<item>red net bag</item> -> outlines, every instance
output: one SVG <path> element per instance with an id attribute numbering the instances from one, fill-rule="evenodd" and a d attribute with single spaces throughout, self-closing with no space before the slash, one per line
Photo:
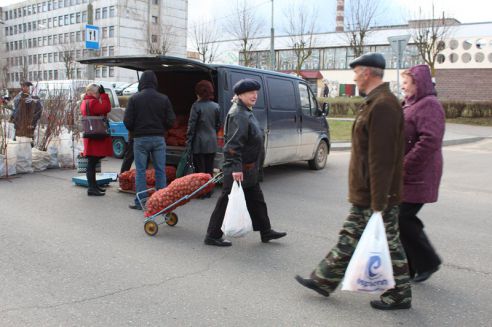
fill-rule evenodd
<path id="1" fill-rule="evenodd" d="M 157 191 L 150 197 L 146 204 L 147 209 L 145 213 L 145 217 L 148 217 L 161 211 L 187 195 L 189 195 L 208 182 L 211 178 L 210 174 L 200 173 L 195 173 L 176 179 L 165 188 Z M 213 190 L 215 183 L 211 183 L 195 195 L 194 198 L 205 194 Z M 170 211 L 177 207 L 183 205 L 190 200 L 186 200 L 175 205 L 166 211 Z"/>

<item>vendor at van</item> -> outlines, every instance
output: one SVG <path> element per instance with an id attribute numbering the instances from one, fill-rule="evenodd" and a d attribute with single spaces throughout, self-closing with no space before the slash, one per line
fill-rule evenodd
<path id="1" fill-rule="evenodd" d="M 228 202 L 228 196 L 232 188 L 233 182 L 241 182 L 245 197 L 247 207 L 252 220 L 253 229 L 260 232 L 262 242 L 266 243 L 272 240 L 286 236 L 286 232 L 277 232 L 271 228 L 266 205 L 263 194 L 258 181 L 258 174 L 260 162 L 260 154 L 264 152 L 264 141 L 263 132 L 253 112 L 253 107 L 257 101 L 258 91 L 261 86 L 257 81 L 250 79 L 242 79 L 235 84 L 233 88 L 235 94 L 232 106 L 225 120 L 225 131 L 224 160 L 223 169 L 224 175 L 222 192 L 217 201 L 216 206 L 211 216 L 204 244 L 218 246 L 231 246 L 231 242 L 222 238 L 223 234 L 221 228 Z"/>

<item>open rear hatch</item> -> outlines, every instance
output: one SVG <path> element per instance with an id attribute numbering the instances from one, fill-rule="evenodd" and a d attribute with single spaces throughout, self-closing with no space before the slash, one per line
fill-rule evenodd
<path id="1" fill-rule="evenodd" d="M 168 146 L 167 157 L 167 162 L 172 165 L 177 165 L 185 144 L 188 119 L 192 104 L 196 101 L 195 86 L 200 80 L 210 80 L 214 86 L 216 91 L 215 97 L 217 100 L 217 72 L 215 68 L 206 64 L 189 59 L 166 56 L 114 56 L 112 57 L 103 57 L 80 60 L 79 62 L 83 64 L 90 64 L 111 66 L 124 68 L 136 71 L 135 79 L 138 79 L 138 72 L 142 72 L 145 70 L 151 70 L 155 72 L 158 80 L 158 91 L 167 95 L 171 102 L 177 118 L 173 128 L 168 131 L 166 138 L 166 142 Z"/>

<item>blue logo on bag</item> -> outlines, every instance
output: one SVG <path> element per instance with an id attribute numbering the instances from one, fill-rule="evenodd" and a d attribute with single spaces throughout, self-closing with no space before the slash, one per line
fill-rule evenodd
<path id="1" fill-rule="evenodd" d="M 378 255 L 374 255 L 369 258 L 367 266 L 367 275 L 369 279 L 375 279 L 379 277 L 380 275 L 380 273 L 375 271 L 381 267 L 381 257 Z"/>

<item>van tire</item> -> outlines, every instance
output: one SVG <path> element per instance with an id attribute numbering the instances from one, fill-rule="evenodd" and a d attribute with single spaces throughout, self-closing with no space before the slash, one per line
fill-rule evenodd
<path id="1" fill-rule="evenodd" d="M 326 142 L 327 141 L 321 140 L 317 148 L 315 153 L 314 158 L 308 161 L 309 168 L 312 170 L 319 170 L 324 168 L 326 164 L 328 153 L 328 146 Z"/>
<path id="2" fill-rule="evenodd" d="M 125 153 L 127 144 L 126 143 L 124 139 L 120 137 L 114 137 L 112 141 L 113 151 L 113 155 L 114 157 L 119 159 L 123 158 Z"/>

